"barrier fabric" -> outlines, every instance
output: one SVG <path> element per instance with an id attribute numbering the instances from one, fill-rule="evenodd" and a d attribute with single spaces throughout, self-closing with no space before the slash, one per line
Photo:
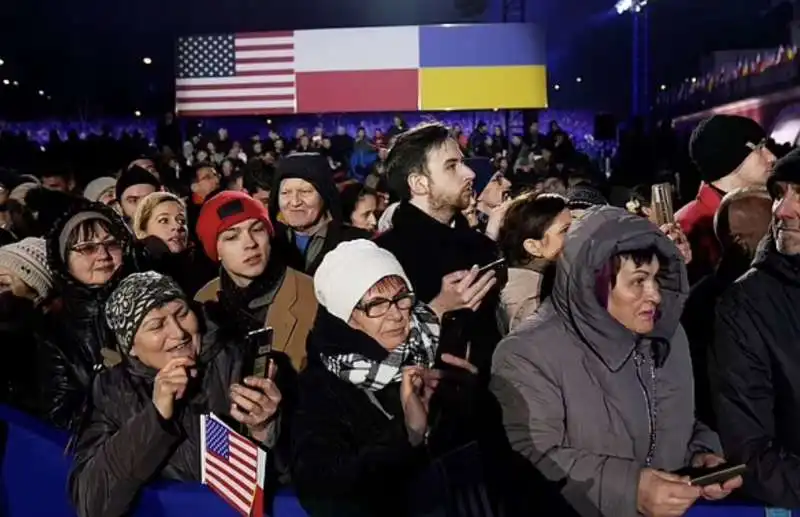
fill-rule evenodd
<path id="1" fill-rule="evenodd" d="M 8 517 L 76 517 L 66 493 L 66 480 L 71 458 L 63 453 L 68 438 L 65 433 L 51 428 L 34 418 L 0 404 L 0 496 L 0 515 Z M 239 515 L 221 499 L 205 487 L 195 483 L 159 483 L 144 490 L 134 515 L 138 517 L 234 517 Z M 696 505 L 687 515 L 691 517 L 763 517 L 770 512 L 761 506 Z M 272 510 L 273 517 L 308 517 L 289 490 L 282 490 L 275 497 Z"/>

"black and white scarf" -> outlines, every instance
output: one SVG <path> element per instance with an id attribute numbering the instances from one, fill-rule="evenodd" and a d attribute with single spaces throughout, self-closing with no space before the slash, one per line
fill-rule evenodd
<path id="1" fill-rule="evenodd" d="M 329 371 L 346 381 L 368 391 L 378 391 L 390 384 L 401 380 L 403 367 L 416 365 L 431 368 L 434 364 L 439 341 L 440 329 L 439 320 L 430 308 L 424 304 L 417 303 L 411 313 L 411 329 L 405 342 L 390 352 L 384 360 L 379 362 L 355 353 L 321 357 L 323 363 Z"/>

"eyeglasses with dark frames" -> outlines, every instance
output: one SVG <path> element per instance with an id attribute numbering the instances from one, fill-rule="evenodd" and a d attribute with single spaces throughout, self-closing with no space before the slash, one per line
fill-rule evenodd
<path id="1" fill-rule="evenodd" d="M 355 307 L 365 313 L 368 318 L 376 318 L 381 317 L 388 313 L 392 306 L 396 306 L 400 311 L 406 311 L 412 308 L 416 300 L 415 294 L 411 292 L 406 292 L 397 295 L 391 299 L 383 298 L 375 298 L 365 303 L 360 303 Z"/>

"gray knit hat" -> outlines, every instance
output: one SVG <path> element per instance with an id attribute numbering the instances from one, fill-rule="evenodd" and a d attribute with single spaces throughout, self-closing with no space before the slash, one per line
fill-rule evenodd
<path id="1" fill-rule="evenodd" d="M 117 180 L 111 177 L 99 177 L 88 183 L 83 193 L 85 198 L 91 201 L 97 202 L 104 193 L 109 190 L 114 190 L 116 186 Z"/>
<path id="2" fill-rule="evenodd" d="M 0 267 L 7 269 L 17 276 L 38 294 L 35 303 L 39 303 L 49 296 L 53 288 L 53 280 L 52 273 L 49 268 L 46 253 L 46 241 L 41 238 L 28 237 L 18 242 L 0 247 Z"/>
<path id="3" fill-rule="evenodd" d="M 186 295 L 172 278 L 153 271 L 134 273 L 125 278 L 113 292 L 105 305 L 106 320 L 110 328 L 116 337 L 119 349 L 125 354 L 129 354 L 136 334 L 144 318 L 149 311 L 171 301 L 178 299 L 188 300 Z"/>

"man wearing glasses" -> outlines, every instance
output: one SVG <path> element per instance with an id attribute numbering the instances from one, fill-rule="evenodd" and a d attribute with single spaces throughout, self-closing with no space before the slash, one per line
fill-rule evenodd
<path id="1" fill-rule="evenodd" d="M 675 214 L 677 222 L 690 241 L 693 259 L 689 267 L 689 276 L 692 283 L 711 272 L 719 260 L 721 251 L 715 236 L 713 225 L 714 216 L 725 194 L 737 189 L 749 187 L 763 187 L 776 158 L 766 145 L 768 136 L 758 123 L 751 119 L 735 115 L 714 115 L 699 124 L 692 134 L 689 145 L 690 156 L 699 170 L 702 182 L 696 197 Z"/>

